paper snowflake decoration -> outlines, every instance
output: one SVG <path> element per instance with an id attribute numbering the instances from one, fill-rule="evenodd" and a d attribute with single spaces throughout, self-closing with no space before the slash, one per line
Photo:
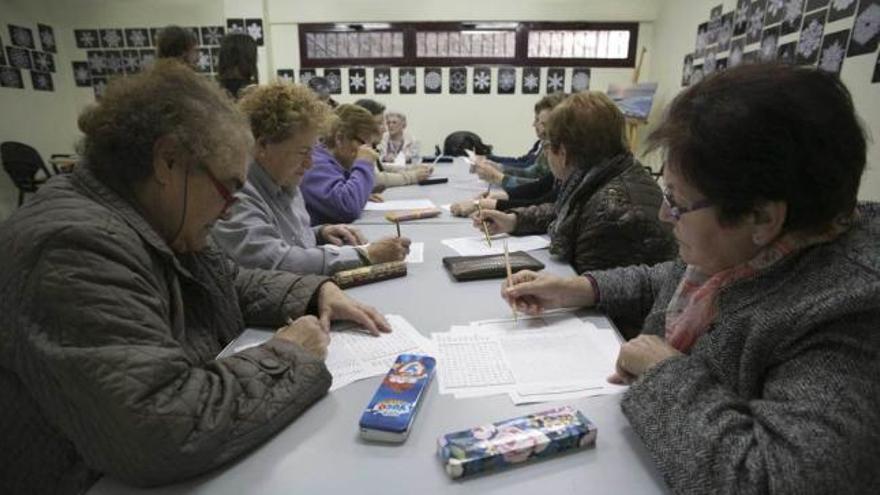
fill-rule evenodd
<path id="1" fill-rule="evenodd" d="M 12 87 L 21 85 L 21 81 L 19 77 L 17 72 L 13 70 L 5 70 L 0 73 L 0 78 L 2 78 L 2 82 L 3 86 Z"/>
<path id="2" fill-rule="evenodd" d="M 728 60 L 728 64 L 730 68 L 735 67 L 741 64 L 743 55 L 743 49 L 738 45 L 730 49 L 730 54 Z"/>
<path id="3" fill-rule="evenodd" d="M 734 24 L 740 25 L 747 22 L 748 13 L 747 8 L 742 8 L 735 11 L 734 20 Z"/>
<path id="4" fill-rule="evenodd" d="M 548 77 L 547 83 L 549 88 L 554 91 L 562 91 L 564 84 L 564 77 L 557 73 L 554 73 Z"/>
<path id="5" fill-rule="evenodd" d="M 114 56 L 110 56 L 106 58 L 106 68 L 110 71 L 116 73 L 120 72 L 123 69 L 121 57 Z"/>
<path id="6" fill-rule="evenodd" d="M 262 39 L 263 35 L 262 28 L 258 23 L 253 22 L 247 26 L 247 32 L 253 39 L 258 40 Z"/>
<path id="7" fill-rule="evenodd" d="M 506 71 L 499 74 L 499 84 L 502 89 L 506 91 L 512 90 L 515 86 L 516 80 L 516 76 L 514 72 Z"/>
<path id="8" fill-rule="evenodd" d="M 748 34 L 750 38 L 756 38 L 760 36 L 763 25 L 763 14 L 759 9 L 750 16 L 748 23 Z"/>
<path id="9" fill-rule="evenodd" d="M 352 89 L 358 90 L 366 87 L 366 83 L 364 75 L 357 73 L 359 74 L 354 74 L 349 76 L 349 84 Z"/>
<path id="10" fill-rule="evenodd" d="M 105 32 L 103 38 L 104 42 L 108 47 L 113 48 L 119 47 L 123 40 L 122 39 L 117 31 L 112 29 Z"/>
<path id="11" fill-rule="evenodd" d="M 147 41 L 146 36 L 142 30 L 136 30 L 131 33 L 130 38 L 130 42 L 136 47 L 141 47 L 146 46 Z"/>
<path id="12" fill-rule="evenodd" d="M 83 67 L 79 67 L 75 72 L 75 77 L 76 81 L 82 83 L 86 82 L 90 80 L 90 74 L 87 69 Z"/>
<path id="13" fill-rule="evenodd" d="M 842 11 L 847 9 L 857 0 L 832 0 L 832 8 L 835 10 Z"/>
<path id="14" fill-rule="evenodd" d="M 278 75 L 279 80 L 284 83 L 293 83 L 293 77 L 291 74 L 287 73 L 282 73 Z"/>
<path id="15" fill-rule="evenodd" d="M 80 44 L 86 47 L 95 47 L 96 42 L 95 38 L 92 32 L 88 31 L 84 31 L 79 34 L 79 38 Z"/>
<path id="16" fill-rule="evenodd" d="M 32 46 L 33 42 L 32 38 L 29 32 L 26 29 L 22 28 L 20 29 L 15 29 L 13 33 L 13 39 L 16 45 L 21 46 Z"/>
<path id="17" fill-rule="evenodd" d="M 718 41 L 719 45 L 726 46 L 728 45 L 732 37 L 733 33 L 733 27 L 731 22 L 729 20 L 723 24 L 718 37 Z"/>
<path id="18" fill-rule="evenodd" d="M 203 33 L 203 38 L 207 45 L 219 45 L 223 35 L 221 32 L 219 27 L 207 27 L 205 33 Z"/>
<path id="19" fill-rule="evenodd" d="M 10 52 L 10 61 L 12 66 L 17 67 L 29 67 L 31 63 L 29 59 L 27 50 L 14 50 Z"/>
<path id="20" fill-rule="evenodd" d="M 45 89 L 49 88 L 49 81 L 45 74 L 36 74 L 34 77 L 34 82 L 37 89 Z"/>
<path id="21" fill-rule="evenodd" d="M 799 54 L 805 58 L 811 58 L 820 46 L 824 27 L 818 20 L 813 19 L 809 25 L 802 33 L 797 50 Z"/>
<path id="22" fill-rule="evenodd" d="M 589 89 L 590 80 L 590 76 L 584 72 L 580 72 L 573 75 L 572 80 L 572 90 L 576 92 L 580 91 L 584 91 Z"/>
<path id="23" fill-rule="evenodd" d="M 129 70 L 139 70 L 141 62 L 139 57 L 136 55 L 128 55 L 124 57 L 124 62 L 126 66 Z"/>
<path id="24" fill-rule="evenodd" d="M 767 7 L 767 16 L 773 17 L 777 15 L 785 6 L 785 0 L 769 0 Z"/>
<path id="25" fill-rule="evenodd" d="M 481 71 L 474 74 L 474 86 L 481 90 L 485 90 L 490 87 L 491 81 L 490 74 L 485 71 Z"/>
<path id="26" fill-rule="evenodd" d="M 707 34 L 704 32 L 698 34 L 695 45 L 695 51 L 699 53 L 704 51 L 706 47 L 707 43 Z"/>
<path id="27" fill-rule="evenodd" d="M 860 14 L 857 18 L 854 25 L 852 39 L 861 45 L 864 45 L 880 32 L 880 5 L 874 3 Z"/>
<path id="28" fill-rule="evenodd" d="M 47 30 L 45 30 L 40 32 L 40 36 L 44 49 L 50 49 L 54 48 L 55 44 L 53 33 Z"/>
<path id="29" fill-rule="evenodd" d="M 771 35 L 766 37 L 762 42 L 761 47 L 761 56 L 762 60 L 769 61 L 774 59 L 776 55 L 777 44 L 777 40 L 776 36 Z"/>
<path id="30" fill-rule="evenodd" d="M 228 24 L 228 29 L 230 33 L 243 33 L 244 31 L 243 25 L 236 22 L 232 22 Z"/>
<path id="31" fill-rule="evenodd" d="M 785 6 L 784 20 L 786 24 L 791 24 L 795 23 L 800 16 L 803 10 L 803 0 L 788 0 Z"/>
<path id="32" fill-rule="evenodd" d="M 374 78 L 374 84 L 376 88 L 382 91 L 385 91 L 389 89 L 391 85 L 390 75 L 383 72 Z"/>
<path id="33" fill-rule="evenodd" d="M 708 75 L 714 72 L 716 67 L 716 53 L 712 52 L 706 55 L 704 60 L 703 69 L 704 74 Z"/>
<path id="34" fill-rule="evenodd" d="M 426 73 L 425 78 L 425 87 L 431 90 L 436 90 L 440 88 L 442 84 L 442 78 L 440 72 L 433 71 Z"/>
<path id="35" fill-rule="evenodd" d="M 539 79 L 537 75 L 533 74 L 528 74 L 524 79 L 523 85 L 530 90 L 533 90 L 537 88 L 539 84 Z"/>
<path id="36" fill-rule="evenodd" d="M 48 55 L 44 53 L 36 52 L 34 54 L 34 66 L 41 72 L 49 72 L 51 67 Z"/>
<path id="37" fill-rule="evenodd" d="M 466 91 L 467 86 L 466 73 L 457 71 L 451 74 L 451 80 L 450 85 L 453 90 L 457 92 L 462 92 Z"/>
<path id="38" fill-rule="evenodd" d="M 105 58 L 101 54 L 97 53 L 91 53 L 88 58 L 88 62 L 91 69 L 96 71 L 100 71 L 104 69 L 106 65 L 105 62 Z"/>
<path id="39" fill-rule="evenodd" d="M 210 71 L 211 65 L 211 58 L 210 53 L 200 53 L 197 62 L 197 66 L 199 70 L 207 72 Z"/>
<path id="40" fill-rule="evenodd" d="M 819 66 L 819 68 L 826 71 L 835 73 L 839 72 L 841 65 L 846 54 L 844 46 L 838 40 L 835 41 L 829 46 L 823 49 Z"/>
<path id="41" fill-rule="evenodd" d="M 416 86 L 416 77 L 414 73 L 410 72 L 406 72 L 400 76 L 400 86 L 408 91 L 414 89 Z"/>
<path id="42" fill-rule="evenodd" d="M 695 69 L 691 75 L 690 82 L 691 85 L 696 84 L 700 82 L 704 77 L 704 75 L 703 71 L 700 67 L 699 69 Z"/>
<path id="43" fill-rule="evenodd" d="M 691 77 L 694 71 L 693 65 L 692 61 L 689 61 L 685 64 L 683 72 L 683 77 L 684 81 L 690 82 Z"/>
<path id="44" fill-rule="evenodd" d="M 102 97 L 106 91 L 107 83 L 103 81 L 98 81 L 100 82 L 95 83 L 94 88 L 95 95 L 98 97 Z"/>

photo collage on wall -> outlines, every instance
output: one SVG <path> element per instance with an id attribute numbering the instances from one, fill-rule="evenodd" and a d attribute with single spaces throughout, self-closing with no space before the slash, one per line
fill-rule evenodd
<path id="1" fill-rule="evenodd" d="M 5 44 L 2 33 L 0 36 L 0 88 L 27 89 L 28 80 L 31 88 L 36 91 L 54 92 L 54 80 L 53 76 L 56 72 L 55 56 L 57 51 L 54 29 L 50 26 L 37 23 L 35 29 L 29 26 L 7 24 L 8 37 Z"/>
<path id="2" fill-rule="evenodd" d="M 307 84 L 312 77 L 321 76 L 327 79 L 331 94 L 337 95 L 345 93 L 350 95 L 377 94 L 396 94 L 503 95 L 549 93 L 562 91 L 573 92 L 589 90 L 591 82 L 591 68 L 579 68 L 551 67 L 544 69 L 537 67 L 487 66 L 468 67 L 425 67 L 421 71 L 413 67 L 352 67 L 346 68 L 300 69 L 284 68 L 276 70 L 276 80 L 284 82 Z"/>
<path id="3" fill-rule="evenodd" d="M 152 65 L 156 58 L 157 41 L 163 27 L 103 28 L 73 29 L 76 48 L 84 53 L 86 59 L 71 62 L 75 82 L 78 87 L 91 87 L 97 99 L 103 94 L 110 78 L 134 74 Z M 227 19 L 227 25 L 193 26 L 185 26 L 193 35 L 197 41 L 199 54 L 195 64 L 196 70 L 207 77 L 214 77 L 218 69 L 219 48 L 222 39 L 227 33 L 236 32 L 249 34 L 259 45 L 263 44 L 262 19 Z"/>
<path id="4" fill-rule="evenodd" d="M 711 73 L 747 63 L 762 62 L 777 62 L 801 65 L 812 65 L 830 73 L 839 74 L 848 58 L 876 53 L 880 44 L 880 0 L 738 0 L 734 11 L 724 13 L 722 4 L 712 8 L 709 14 L 709 20 L 697 25 L 694 52 L 685 55 L 682 68 L 682 86 L 695 84 Z M 871 82 L 879 83 L 877 64 Z M 880 65 L 880 53 L 874 57 Z"/>

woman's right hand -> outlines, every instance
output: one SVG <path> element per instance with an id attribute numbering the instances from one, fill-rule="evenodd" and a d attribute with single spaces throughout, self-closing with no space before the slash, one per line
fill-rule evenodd
<path id="1" fill-rule="evenodd" d="M 483 199 L 509 200 L 509 196 L 507 192 L 503 190 L 497 190 L 489 192 L 487 191 L 482 192 L 475 197 L 476 200 Z"/>
<path id="2" fill-rule="evenodd" d="M 410 239 L 403 237 L 388 237 L 372 243 L 366 248 L 367 256 L 371 264 L 383 263 L 404 260 L 409 253 Z"/>
<path id="3" fill-rule="evenodd" d="M 357 161 L 363 160 L 369 162 L 371 165 L 379 159 L 379 153 L 373 149 L 370 145 L 364 144 L 359 147 L 356 158 Z"/>
<path id="4" fill-rule="evenodd" d="M 490 235 L 494 235 L 504 233 L 510 233 L 515 230 L 517 222 L 517 216 L 513 213 L 506 213 L 494 210 L 485 210 L 472 214 L 473 226 L 482 232 L 484 222 Z"/>
<path id="5" fill-rule="evenodd" d="M 285 326 L 277 330 L 275 337 L 295 343 L 299 345 L 322 360 L 326 358 L 330 341 L 329 333 L 322 328 L 319 321 L 315 316 L 307 315 L 299 318 Z"/>
<path id="6" fill-rule="evenodd" d="M 416 172 L 416 177 L 417 181 L 422 181 L 428 179 L 432 175 L 433 171 L 433 167 L 426 165 L 417 165 L 411 168 Z"/>
<path id="7" fill-rule="evenodd" d="M 450 211 L 454 216 L 463 217 L 468 217 L 477 210 L 477 207 L 474 200 L 467 200 L 456 203 L 453 203 L 450 207 Z"/>
<path id="8" fill-rule="evenodd" d="M 505 281 L 502 286 L 501 293 L 502 298 L 518 310 L 530 315 L 537 315 L 548 309 L 571 307 L 588 307 L 595 304 L 595 297 L 592 286 L 585 276 L 564 277 L 525 270 L 515 273 L 511 278 L 511 282 Z"/>

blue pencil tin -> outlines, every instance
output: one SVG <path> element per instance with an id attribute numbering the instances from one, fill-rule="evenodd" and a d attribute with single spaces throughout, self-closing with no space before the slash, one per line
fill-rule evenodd
<path id="1" fill-rule="evenodd" d="M 504 468 L 514 465 L 552 456 L 568 451 L 595 446 L 597 427 L 579 411 L 569 406 L 553 409 L 443 435 L 438 440 L 438 454 L 448 475 L 455 479 Z"/>
<path id="2" fill-rule="evenodd" d="M 434 372 L 436 360 L 428 356 L 409 354 L 401 354 L 383 380 L 361 417 L 360 424 L 360 434 L 363 439 L 386 442 L 401 443 L 407 438 L 420 404 Z"/>

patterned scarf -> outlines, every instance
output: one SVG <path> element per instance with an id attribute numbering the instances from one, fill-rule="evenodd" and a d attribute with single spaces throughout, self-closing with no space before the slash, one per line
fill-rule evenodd
<path id="1" fill-rule="evenodd" d="M 740 265 L 722 271 L 710 276 L 703 273 L 693 265 L 688 265 L 681 281 L 667 307 L 665 334 L 666 341 L 681 352 L 687 352 L 708 329 L 717 317 L 717 296 L 721 289 L 737 281 L 751 277 L 761 271 L 769 268 L 791 254 L 811 246 L 832 241 L 848 229 L 858 212 L 854 212 L 852 216 L 835 221 L 833 225 L 823 233 L 810 235 L 794 233 L 784 235 L 759 251 L 754 258 Z"/>

